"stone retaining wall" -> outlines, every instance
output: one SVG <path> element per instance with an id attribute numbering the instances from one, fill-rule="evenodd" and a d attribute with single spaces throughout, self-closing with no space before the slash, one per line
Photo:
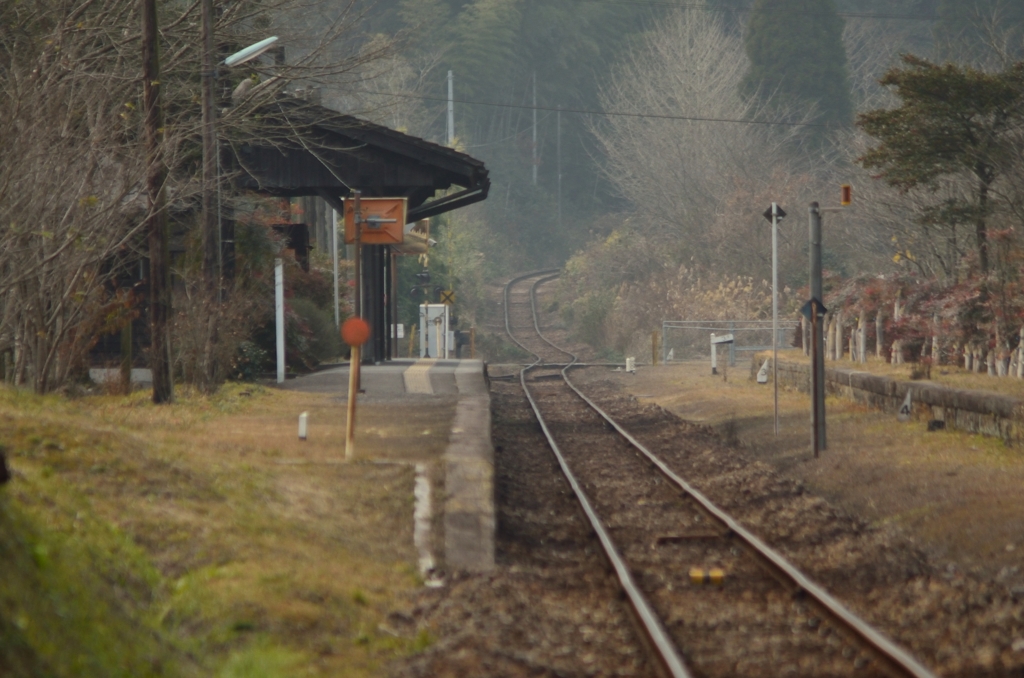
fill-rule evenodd
<path id="1" fill-rule="evenodd" d="M 908 389 L 912 392 L 913 417 L 920 419 L 942 421 L 947 428 L 998 437 L 1009 444 L 1018 445 L 1024 442 L 1024 400 L 1009 396 L 986 391 L 954 389 L 926 381 L 903 381 L 858 370 L 826 366 L 826 393 L 843 397 L 895 414 L 905 399 Z M 810 384 L 810 365 L 780 361 L 778 368 L 780 386 L 808 393 Z M 762 354 L 753 356 L 751 366 L 751 379 L 755 379 L 758 370 L 768 356 Z"/>

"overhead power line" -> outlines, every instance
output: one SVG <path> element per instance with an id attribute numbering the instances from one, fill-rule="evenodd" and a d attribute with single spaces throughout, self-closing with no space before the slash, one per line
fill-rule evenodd
<path id="1" fill-rule="evenodd" d="M 569 113 L 607 117 L 627 117 L 687 121 L 796 127 L 829 127 L 829 125 L 818 123 L 807 123 L 773 120 L 751 120 L 650 113 L 636 113 L 620 111 L 606 111 L 576 108 L 564 108 L 493 102 L 453 99 L 453 103 L 501 108 Z M 392 97 L 447 103 L 449 100 L 445 97 L 435 97 L 424 95 L 348 90 L 351 92 L 377 96 Z"/>
<path id="2" fill-rule="evenodd" d="M 743 14 L 752 12 L 752 8 L 736 8 L 709 6 L 705 4 L 699 4 L 658 0 L 573 0 L 578 3 L 586 2 L 617 5 L 644 6 L 700 10 L 728 14 Z M 870 12 L 866 13 L 854 12 L 837 12 L 838 16 L 849 19 L 863 19 L 924 21 L 933 22 L 943 18 L 935 14 L 923 15 L 916 15 Z M 784 14 L 804 16 L 836 16 L 832 14 L 768 10 L 760 10 L 761 13 Z"/>

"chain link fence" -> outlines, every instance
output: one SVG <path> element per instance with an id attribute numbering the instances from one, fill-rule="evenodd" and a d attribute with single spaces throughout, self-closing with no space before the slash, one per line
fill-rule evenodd
<path id="1" fill-rule="evenodd" d="M 735 366 L 737 353 L 747 353 L 771 349 L 772 345 L 772 320 L 693 320 L 691 321 L 662 321 L 662 360 L 666 363 L 674 361 L 707 358 L 711 354 L 710 336 L 713 332 L 717 336 L 733 334 L 734 342 L 727 345 L 729 366 Z M 778 347 L 783 348 L 789 346 L 794 336 L 798 336 L 801 324 L 798 320 L 780 320 L 778 324 Z"/>

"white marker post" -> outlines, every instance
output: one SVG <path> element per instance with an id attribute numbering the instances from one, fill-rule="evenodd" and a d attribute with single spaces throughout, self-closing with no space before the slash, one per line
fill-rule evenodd
<path id="1" fill-rule="evenodd" d="M 299 415 L 298 424 L 298 435 L 299 439 L 303 442 L 307 440 L 307 434 L 308 412 L 303 412 Z"/>
<path id="2" fill-rule="evenodd" d="M 906 396 L 898 412 L 898 421 L 903 422 L 909 421 L 912 413 L 912 391 L 908 389 Z"/>
<path id="3" fill-rule="evenodd" d="M 722 344 L 732 344 L 734 341 L 734 335 L 731 333 L 718 337 L 713 333 L 711 333 L 710 337 L 712 357 L 712 375 L 717 375 L 717 345 Z"/>
<path id="4" fill-rule="evenodd" d="M 284 303 L 284 288 L 283 261 L 279 258 L 275 258 L 275 307 L 276 329 L 277 371 L 277 383 L 283 383 L 285 379 L 285 348 Z"/>
<path id="5" fill-rule="evenodd" d="M 717 375 L 717 348 L 716 337 L 714 333 L 711 333 L 710 337 L 711 349 L 711 375 Z"/>

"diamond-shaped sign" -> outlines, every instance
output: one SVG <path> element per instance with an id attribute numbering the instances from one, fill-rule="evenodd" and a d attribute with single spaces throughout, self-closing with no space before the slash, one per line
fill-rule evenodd
<path id="1" fill-rule="evenodd" d="M 817 312 L 819 317 L 824 316 L 828 311 L 822 302 L 815 298 L 809 300 L 801 307 L 800 312 L 808 321 L 812 321 L 812 308 L 815 303 L 817 306 Z"/>
<path id="2" fill-rule="evenodd" d="M 780 219 L 784 218 L 786 215 L 785 211 L 780 207 L 782 206 L 775 205 L 777 212 L 776 216 Z M 762 214 L 768 221 L 772 221 L 773 214 L 772 213 L 772 207 L 770 207 Z"/>

